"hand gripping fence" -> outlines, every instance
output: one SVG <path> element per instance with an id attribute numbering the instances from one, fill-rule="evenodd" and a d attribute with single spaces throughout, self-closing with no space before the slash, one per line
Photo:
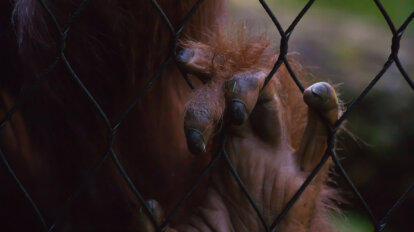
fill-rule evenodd
<path id="1" fill-rule="evenodd" d="M 108 130 L 109 145 L 97 164 L 90 170 L 87 176 L 60 209 L 54 222 L 46 222 L 40 210 L 9 164 L 3 152 L 0 147 L 0 158 L 34 210 L 45 231 L 52 232 L 58 223 L 65 218 L 70 206 L 82 191 L 92 180 L 105 161 L 110 157 L 133 192 L 142 204 L 143 208 L 158 231 L 165 231 L 177 211 L 188 198 L 219 159 L 224 159 L 227 166 L 257 214 L 263 225 L 265 231 L 277 231 L 278 225 L 329 158 L 331 157 L 339 173 L 346 181 L 362 204 L 374 227 L 374 232 L 380 232 L 384 230 L 390 217 L 395 213 L 414 188 L 413 182 L 382 218 L 375 217 L 370 207 L 355 186 L 344 169 L 336 154 L 334 147 L 337 132 L 350 112 L 365 97 L 381 78 L 391 65 L 395 63 L 398 69 L 410 87 L 414 90 L 414 83 L 403 67 L 398 56 L 401 39 L 406 28 L 414 19 L 414 10 L 399 28 L 394 25 L 387 12 L 379 0 L 372 0 L 384 18 L 392 34 L 391 53 L 381 69 L 378 73 L 363 90 L 359 96 L 350 104 L 334 126 L 329 127 L 328 146 L 322 158 L 319 163 L 310 174 L 271 225 L 266 224 L 263 216 L 234 167 L 226 151 L 226 132 L 225 127 L 220 134 L 220 147 L 211 161 L 177 204 L 161 225 L 158 224 L 149 206 L 126 172 L 113 148 L 114 137 L 118 128 L 126 116 L 134 107 L 142 97 L 160 77 L 164 69 L 175 60 L 175 54 L 178 39 L 187 22 L 202 4 L 204 0 L 197 1 L 182 21 L 178 28 L 174 28 L 165 13 L 156 0 L 151 0 L 153 5 L 161 15 L 168 27 L 174 39 L 170 54 L 157 71 L 136 96 L 114 124 L 111 124 L 106 114 L 80 79 L 65 55 L 65 42 L 72 25 L 86 7 L 89 1 L 84 0 L 73 13 L 66 27 L 62 28 L 58 23 L 54 14 L 44 0 L 38 0 L 55 26 L 60 36 L 60 48 L 53 62 L 41 73 L 39 78 L 30 87 L 24 88 L 15 104 L 0 122 L 0 129 L 4 129 L 4 127 L 10 120 L 15 111 L 19 108 L 27 97 L 31 95 L 54 69 L 58 63 L 62 62 L 78 86 L 87 96 L 105 122 Z M 269 82 L 280 66 L 284 63 L 289 73 L 302 93 L 304 88 L 291 67 L 287 58 L 289 39 L 295 28 L 316 0 L 309 0 L 287 29 L 283 29 L 276 16 L 269 7 L 265 0 L 258 0 L 274 24 L 281 37 L 280 44 L 280 50 L 278 58 L 266 79 L 263 87 Z M 183 76 L 190 87 L 194 88 L 191 81 L 183 71 Z"/>

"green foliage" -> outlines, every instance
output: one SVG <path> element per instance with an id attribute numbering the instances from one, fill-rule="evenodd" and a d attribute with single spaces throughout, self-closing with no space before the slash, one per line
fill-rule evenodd
<path id="1" fill-rule="evenodd" d="M 374 231 L 374 229 L 372 223 L 367 216 L 365 216 L 362 214 L 357 213 L 353 212 L 349 212 L 351 213 L 348 213 L 344 216 L 339 216 L 336 218 L 331 219 L 336 225 L 337 230 L 338 228 L 338 232 L 370 232 Z M 384 232 L 392 232 L 389 230 L 385 229 Z"/>
<path id="2" fill-rule="evenodd" d="M 372 0 L 319 0 L 314 2 L 314 7 L 328 8 L 335 11 L 339 10 L 343 12 L 364 16 L 371 18 L 375 20 L 384 20 L 374 1 Z M 388 13 L 392 20 L 394 20 L 398 24 L 402 23 L 409 15 L 414 9 L 414 0 L 383 0 L 380 1 Z M 271 4 L 282 4 L 298 6 L 304 5 L 309 1 L 303 0 L 276 0 L 268 2 Z"/>

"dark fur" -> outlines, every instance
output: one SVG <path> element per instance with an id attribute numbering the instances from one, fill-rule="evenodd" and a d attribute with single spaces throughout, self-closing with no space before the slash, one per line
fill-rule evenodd
<path id="1" fill-rule="evenodd" d="M 58 211 L 108 148 L 108 129 L 93 105 L 75 82 L 63 64 L 59 63 L 37 90 L 30 95 L 2 131 L 1 148 L 49 223 L 53 221 Z M 113 124 L 116 120 L 168 56 L 173 38 L 161 16 L 149 1 L 108 1 L 91 1 L 73 25 L 67 39 L 65 53 L 73 68 L 105 111 Z M 163 72 L 161 78 L 127 116 L 117 132 L 114 148 L 134 182 L 146 198 L 156 198 L 168 212 L 189 187 L 209 157 L 195 159 L 187 150 L 183 133 L 183 108 L 190 90 L 173 64 Z M 12 4 L 5 0 L 1 4 L 2 28 L 1 47 L 1 118 L 16 101 L 23 88 L 32 85 L 39 75 L 55 58 L 60 45 L 57 31 L 50 18 L 37 0 L 18 0 Z M 120 231 L 122 225 L 129 230 L 140 207 L 138 200 L 133 196 L 129 188 L 109 158 L 89 187 L 84 190 L 71 208 L 67 219 L 59 223 L 57 230 L 64 231 Z M 9 199 L 0 210 L 2 218 L 8 223 L 1 223 L 4 231 L 39 231 L 41 227 L 24 197 L 16 187 L 9 174 L 2 168 L 1 181 L 3 188 L 0 199 Z M 200 39 L 200 29 L 215 24 L 222 1 L 206 1 L 188 23 L 183 33 L 190 38 Z M 173 1 L 163 0 L 160 4 L 176 28 L 196 1 Z M 72 13 L 82 1 L 46 1 L 62 27 L 66 25 Z M 190 205 L 200 197 L 197 191 Z"/>
<path id="2" fill-rule="evenodd" d="M 55 69 L 45 77 L 45 81 L 30 95 L 25 95 L 25 101 L 1 132 L 1 149 L 49 223 L 53 222 L 61 208 L 108 149 L 108 127 L 92 103 L 76 83 L 64 65 L 60 61 Z M 91 1 L 73 24 L 66 42 L 65 54 L 73 68 L 108 116 L 111 123 L 115 123 L 124 110 L 170 54 L 173 38 L 165 23 L 150 1 L 114 0 Z M 191 91 L 175 66 L 170 65 L 148 93 L 144 95 L 122 123 L 116 134 L 114 149 L 133 181 L 146 199 L 155 199 L 161 203 L 167 214 L 186 192 L 208 162 L 212 156 L 193 156 L 187 150 L 183 128 L 184 108 Z M 60 48 L 58 32 L 51 19 L 37 0 L 17 0 L 12 3 L 3 0 L 0 4 L 1 35 L 0 40 L 1 60 L 0 75 L 0 115 L 2 119 L 16 102 L 23 90 L 41 78 L 40 74 L 56 57 Z M 108 159 L 92 181 L 74 202 L 64 220 L 59 222 L 55 231 L 133 231 L 140 204 L 110 159 Z M 0 182 L 3 187 L 0 196 L 0 227 L 5 231 L 42 231 L 41 226 L 29 204 L 4 167 L 0 167 Z M 204 2 L 182 31 L 185 39 L 206 41 L 202 32 L 215 32 L 217 23 L 225 17 L 223 0 L 210 0 Z M 159 0 L 160 4 L 176 29 L 196 0 L 179 1 Z M 66 27 L 71 14 L 80 4 L 80 0 L 46 1 L 61 27 Z M 202 199 L 207 185 L 205 180 L 174 218 L 176 224 L 180 223 Z M 298 141 L 305 126 L 295 129 L 293 141 Z M 231 45 L 218 40 L 217 49 Z M 265 47 L 253 47 L 253 51 L 261 53 Z M 289 84 L 289 89 L 293 90 L 296 86 Z M 237 62 L 247 67 L 249 63 Z"/>

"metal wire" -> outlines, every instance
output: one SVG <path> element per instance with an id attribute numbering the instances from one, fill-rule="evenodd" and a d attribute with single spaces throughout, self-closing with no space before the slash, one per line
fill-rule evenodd
<path id="1" fill-rule="evenodd" d="M 414 11 L 410 14 L 401 26 L 397 29 L 383 6 L 379 0 L 373 0 L 385 20 L 392 34 L 391 51 L 388 59 L 378 73 L 362 91 L 360 95 L 351 103 L 331 130 L 327 139 L 328 146 L 323 157 L 281 212 L 269 227 L 265 221 L 263 216 L 233 165 L 225 149 L 226 145 L 226 138 L 225 129 L 220 133 L 221 145 L 215 156 L 163 222 L 159 225 L 144 198 L 131 179 L 118 158 L 113 147 L 114 139 L 118 128 L 128 114 L 161 76 L 166 67 L 175 59 L 178 39 L 187 22 L 202 4 L 203 0 L 197 1 L 176 29 L 156 0 L 150 0 L 168 27 L 174 41 L 171 47 L 171 52 L 154 75 L 124 110 L 116 122 L 112 124 L 101 106 L 83 83 L 65 55 L 65 45 L 71 27 L 82 12 L 86 10 L 89 0 L 83 0 L 79 6 L 73 13 L 66 26 L 62 29 L 57 20 L 55 15 L 44 0 L 38 1 L 47 13 L 59 36 L 59 49 L 55 58 L 30 87 L 23 89 L 15 104 L 0 121 L 0 131 L 8 123 L 13 115 L 26 99 L 31 96 L 40 85 L 47 80 L 48 74 L 53 71 L 60 61 L 64 65 L 74 80 L 105 122 L 108 132 L 108 146 L 105 153 L 74 192 L 70 196 L 67 201 L 60 209 L 54 221 L 49 225 L 45 220 L 39 208 L 16 175 L 2 151 L 0 149 L 0 159 L 5 165 L 8 171 L 23 193 L 35 212 L 45 231 L 53 231 L 58 223 L 64 219 L 69 208 L 82 190 L 87 187 L 103 164 L 110 157 L 133 192 L 154 224 L 158 231 L 165 231 L 171 220 L 178 210 L 190 196 L 218 160 L 223 158 L 232 175 L 239 185 L 251 204 L 266 231 L 276 231 L 280 222 L 299 198 L 329 158 L 332 158 L 339 173 L 348 183 L 370 217 L 374 228 L 374 232 L 379 232 L 384 230 L 389 220 L 395 213 L 410 193 L 414 191 L 414 182 L 389 210 L 381 220 L 376 219 L 370 207 L 351 180 L 336 155 L 334 146 L 338 130 L 356 105 L 360 103 L 387 71 L 394 62 L 408 85 L 414 90 L 414 82 L 405 70 L 398 57 L 399 45 L 405 30 L 414 18 Z M 265 0 L 258 0 L 270 18 L 281 37 L 278 58 L 266 79 L 262 89 L 265 87 L 280 67 L 284 63 L 291 77 L 301 92 L 305 90 L 291 66 L 287 58 L 289 39 L 293 33 L 294 29 L 300 22 L 302 18 L 311 7 L 315 0 L 309 0 L 285 31 Z M 184 71 L 183 76 L 190 87 L 195 88 Z"/>

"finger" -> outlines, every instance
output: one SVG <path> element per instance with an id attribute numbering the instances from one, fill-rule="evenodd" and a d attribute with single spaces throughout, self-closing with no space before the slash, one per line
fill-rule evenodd
<path id="1" fill-rule="evenodd" d="M 209 52 L 199 48 L 191 49 L 187 48 L 180 51 L 176 56 L 176 60 L 180 67 L 185 71 L 196 76 L 202 80 L 200 81 L 206 82 L 211 75 L 211 70 L 212 54 Z"/>
<path id="2" fill-rule="evenodd" d="M 143 207 L 140 208 L 138 214 L 136 222 L 138 231 L 146 231 L 150 232 L 154 231 L 155 232 L 157 227 L 161 225 L 162 221 L 164 218 L 164 212 L 160 204 L 155 200 L 147 200 L 146 202 L 152 214 L 154 215 L 157 225 L 155 225 L 148 215 L 148 214 Z"/>
<path id="3" fill-rule="evenodd" d="M 258 71 L 252 71 L 248 72 L 245 72 L 234 75 L 226 84 L 226 97 L 227 101 L 230 120 L 233 124 L 238 125 L 242 125 L 247 119 L 255 107 L 260 93 L 261 88 L 264 82 L 266 75 L 264 72 Z"/>
<path id="4" fill-rule="evenodd" d="M 320 82 L 312 85 L 305 90 L 303 96 L 305 101 L 309 107 L 319 112 L 322 117 L 331 125 L 332 125 L 337 121 L 339 108 L 338 107 L 339 103 L 334 88 L 326 82 Z"/>
<path id="5" fill-rule="evenodd" d="M 223 89 L 224 80 L 215 80 L 207 83 L 195 91 L 186 107 L 185 113 L 184 124 L 185 135 L 186 135 L 188 149 L 194 154 L 204 153 L 206 150 L 206 146 L 224 112 L 225 103 Z"/>
<path id="6" fill-rule="evenodd" d="M 327 147 L 328 125 L 332 125 L 337 121 L 339 113 L 339 105 L 337 96 L 332 86 L 324 82 L 320 82 L 308 87 L 304 92 L 303 98 L 309 107 L 307 125 L 303 137 L 301 145 L 298 151 L 300 165 L 303 171 L 310 171 L 319 163 L 321 158 L 325 152 Z"/>

